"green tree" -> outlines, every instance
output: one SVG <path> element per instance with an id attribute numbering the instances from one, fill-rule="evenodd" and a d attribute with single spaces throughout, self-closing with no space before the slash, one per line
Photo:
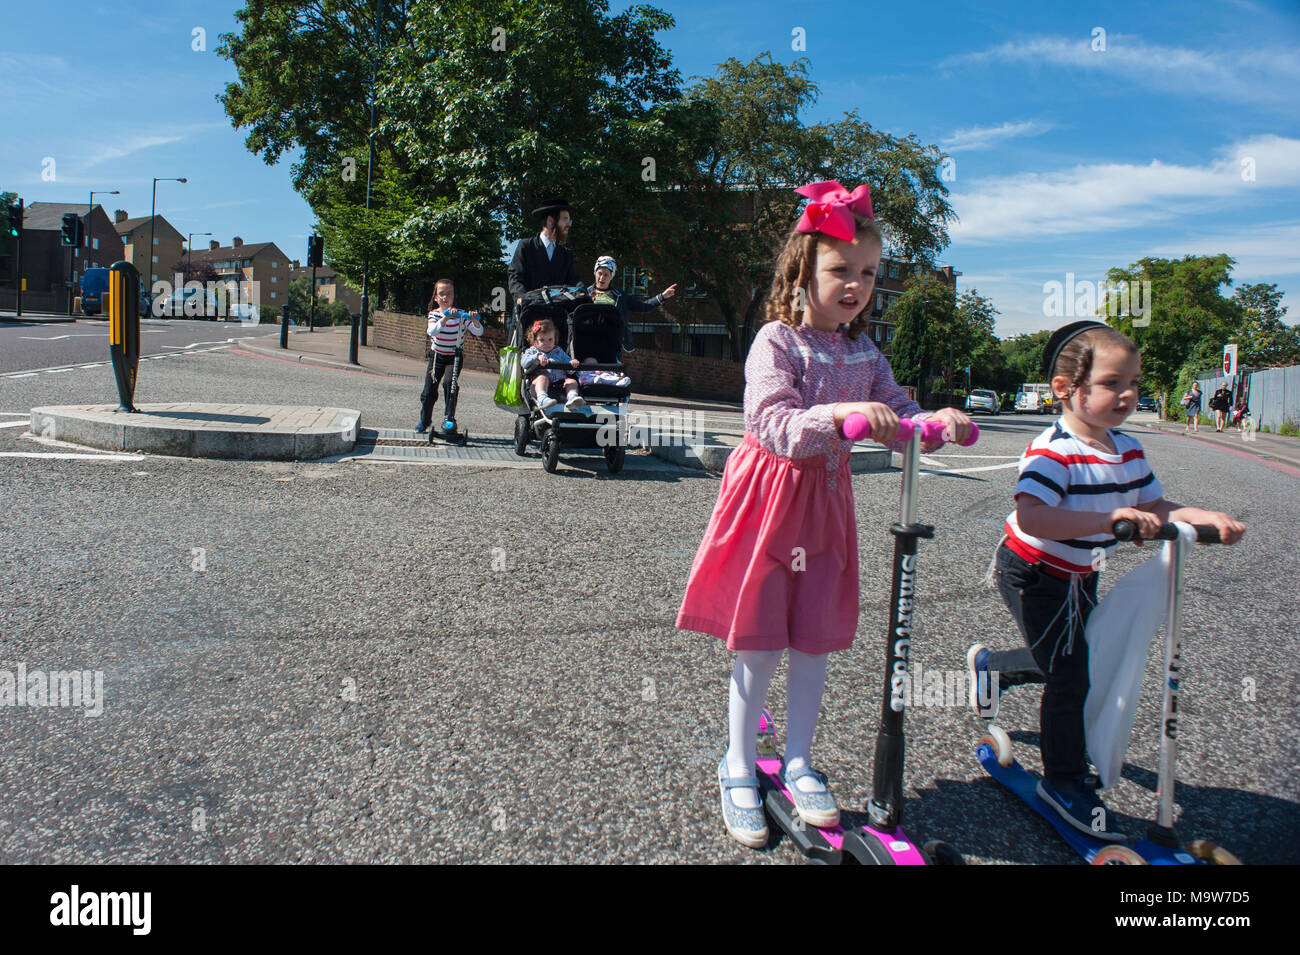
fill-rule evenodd
<path id="1" fill-rule="evenodd" d="M 896 326 L 891 362 L 896 380 L 901 383 L 916 385 L 919 404 L 927 405 L 933 375 L 947 366 L 949 341 L 963 335 L 963 323 L 957 313 L 955 291 L 953 287 L 926 274 L 909 281 L 902 295 L 890 306 L 889 313 Z M 957 352 L 954 347 L 954 366 Z"/>
<path id="2" fill-rule="evenodd" d="M 1274 284 L 1259 284 L 1238 286 L 1233 301 L 1241 309 L 1241 325 L 1229 342 L 1239 344 L 1238 360 L 1240 365 L 1274 367 L 1300 363 L 1300 327 L 1286 325 L 1283 321 L 1288 309 L 1280 304 L 1284 293 Z"/>
<path id="3" fill-rule="evenodd" d="M 374 37 L 373 8 L 340 0 L 252 0 L 238 15 L 242 31 L 224 35 L 219 51 L 235 64 L 239 76 L 221 98 L 235 126 L 249 129 L 246 146 L 272 164 L 291 148 L 303 150 L 293 169 L 294 183 L 319 218 L 329 263 L 352 284 L 360 286 L 360 263 L 369 258 L 372 282 L 382 283 L 403 308 L 421 305 L 434 272 L 452 272 L 467 287 L 489 276 L 503 286 L 502 242 L 535 230 L 527 215 L 547 194 L 565 193 L 579 211 L 571 243 L 580 262 L 597 246 L 618 247 L 634 209 L 651 201 L 644 159 L 669 155 L 674 103 L 680 99 L 679 77 L 654 35 L 674 25 L 671 16 L 642 5 L 610 17 L 606 0 L 509 0 L 491 5 L 461 1 L 384 5 L 379 42 Z M 379 117 L 374 136 L 376 162 L 370 215 L 364 212 L 370 93 Z M 371 58 L 377 60 L 377 81 L 371 81 Z"/>
<path id="4" fill-rule="evenodd" d="M 802 199 L 792 191 L 795 185 L 821 179 L 837 179 L 851 189 L 863 181 L 870 184 L 874 209 L 889 248 L 897 254 L 929 262 L 948 242 L 945 225 L 953 216 L 936 169 L 943 158 L 936 149 L 875 130 L 852 112 L 838 122 L 805 126 L 801 115 L 817 101 L 818 89 L 808 77 L 807 60 L 781 65 L 765 53 L 747 62 L 728 58 L 711 78 L 695 78 L 676 117 L 679 135 L 671 169 L 680 170 L 683 178 L 667 182 L 659 204 L 639 225 L 635 256 L 668 281 L 679 281 L 714 301 L 726 326 L 733 358 L 743 357 L 770 285 L 774 260 L 795 219 Z"/>
<path id="5" fill-rule="evenodd" d="M 1145 258 L 1125 269 L 1113 268 L 1107 272 L 1107 282 L 1150 283 L 1151 293 L 1148 312 L 1141 320 L 1148 324 L 1136 326 L 1134 316 L 1124 315 L 1107 319 L 1108 323 L 1125 333 L 1139 345 L 1142 354 L 1144 391 L 1167 392 L 1173 387 L 1192 349 L 1205 338 L 1217 340 L 1221 348 L 1237 328 L 1240 318 L 1240 308 L 1220 293 L 1220 287 L 1231 283 L 1230 274 L 1234 260 L 1225 253 L 1214 256 L 1186 256 L 1180 260 Z"/>
<path id="6" fill-rule="evenodd" d="M 1043 376 L 1041 368 L 1043 352 L 1053 330 L 1043 330 L 1035 333 L 1021 335 L 1001 341 L 999 347 L 1003 354 L 1010 379 L 1008 390 L 1017 389 L 1020 384 L 1040 382 Z"/>

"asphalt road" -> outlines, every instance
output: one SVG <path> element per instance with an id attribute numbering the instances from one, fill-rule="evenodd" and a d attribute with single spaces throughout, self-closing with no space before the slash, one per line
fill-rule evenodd
<path id="1" fill-rule="evenodd" d="M 105 361 L 108 353 L 108 324 L 105 320 L 80 319 L 75 322 L 33 323 L 0 320 L 0 374 Z M 206 321 L 187 319 L 143 319 L 141 323 L 141 355 L 150 355 L 202 348 L 243 338 L 278 334 L 278 326 L 245 326 L 238 322 Z"/>
<path id="2" fill-rule="evenodd" d="M 758 853 L 732 843 L 720 824 L 715 769 L 726 740 L 726 683 L 732 659 L 718 640 L 672 628 L 690 565 L 718 492 L 718 477 L 654 462 L 609 478 L 599 460 L 566 459 L 559 472 L 344 462 L 295 463 L 0 457 L 0 668 L 103 670 L 104 711 L 96 718 L 68 708 L 0 707 L 0 862 L 586 861 L 794 863 L 788 844 Z M 1250 864 L 1300 862 L 1299 632 L 1294 547 L 1300 500 L 1295 476 L 1176 436 L 1137 431 L 1171 498 L 1235 512 L 1250 528 L 1236 548 L 1198 548 L 1189 559 L 1179 784 L 1180 832 L 1221 842 Z M 971 641 L 1011 647 L 1019 638 L 997 594 L 978 585 L 1009 507 L 1016 457 L 1047 418 L 980 418 L 985 436 L 975 447 L 936 454 L 920 489 L 919 517 L 937 526 L 935 539 L 921 543 L 913 655 L 925 668 L 960 669 Z M 981 728 L 960 702 L 908 710 L 905 827 L 918 838 L 947 838 L 974 863 L 1074 863 L 1046 825 L 983 774 L 971 750 Z M 868 796 L 883 664 L 883 635 L 899 472 L 854 476 L 862 558 L 862 624 L 853 649 L 833 656 L 814 756 L 852 822 Z M 365 427 L 410 427 L 418 403 L 415 382 L 248 357 L 222 350 L 142 363 L 137 400 L 237 400 L 360 407 Z M 103 366 L 0 380 L 0 426 L 39 404 L 113 400 L 111 369 Z M 1124 779 L 1108 802 L 1132 830 L 1154 813 L 1157 696 L 1144 693 Z M 1022 762 L 1036 770 L 1037 693 L 1020 689 L 1005 697 L 999 722 L 1012 733 Z M 505 435 L 512 421 L 479 392 L 465 392 L 461 418 L 472 433 Z M 0 427 L 0 451 L 60 452 L 23 436 L 23 426 Z M 1142 556 L 1130 547 L 1111 562 L 1111 582 Z M 782 722 L 785 690 L 778 675 L 769 704 Z M 1158 685 L 1153 652 L 1146 686 Z"/>

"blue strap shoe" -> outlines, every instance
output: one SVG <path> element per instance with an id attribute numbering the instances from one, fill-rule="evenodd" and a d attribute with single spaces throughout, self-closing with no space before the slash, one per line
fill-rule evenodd
<path id="1" fill-rule="evenodd" d="M 754 775 L 729 777 L 725 754 L 718 768 L 722 810 L 725 825 L 730 835 L 744 846 L 757 849 L 765 847 L 769 839 L 769 833 L 763 808 L 749 809 L 737 806 L 728 791 L 735 788 L 751 788 L 758 792 L 760 784 Z"/>
<path id="2" fill-rule="evenodd" d="M 810 825 L 820 828 L 828 828 L 837 825 L 839 821 L 839 810 L 829 791 L 827 779 L 824 775 L 808 767 L 793 772 L 783 763 L 781 770 L 781 779 L 790 794 L 801 819 Z M 827 792 L 805 792 L 796 785 L 797 781 L 806 777 L 811 777 L 818 781 Z"/>

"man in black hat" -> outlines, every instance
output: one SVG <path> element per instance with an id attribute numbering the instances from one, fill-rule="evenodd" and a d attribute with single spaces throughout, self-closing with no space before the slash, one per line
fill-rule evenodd
<path id="1" fill-rule="evenodd" d="M 546 286 L 557 285 L 577 286 L 580 282 L 572 253 L 565 247 L 571 222 L 571 208 L 564 198 L 551 198 L 531 214 L 539 217 L 542 224 L 540 235 L 518 242 L 509 270 L 509 288 L 518 305 L 526 292 Z"/>

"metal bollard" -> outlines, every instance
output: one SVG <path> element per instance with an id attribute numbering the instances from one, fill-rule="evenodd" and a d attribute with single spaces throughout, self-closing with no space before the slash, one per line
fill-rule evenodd
<path id="1" fill-rule="evenodd" d="M 108 302 L 110 356 L 116 380 L 120 402 L 117 412 L 136 412 L 133 402 L 140 354 L 140 318 L 139 314 L 140 286 L 139 273 L 132 263 L 120 260 L 109 267 Z"/>
<path id="2" fill-rule="evenodd" d="M 359 364 L 358 357 L 358 340 L 360 324 L 360 316 L 354 313 L 351 318 L 351 329 L 349 351 L 349 362 L 355 365 Z"/>
<path id="3" fill-rule="evenodd" d="M 282 308 L 280 335 L 280 348 L 287 349 L 288 341 L 289 315 L 289 304 L 284 304 Z"/>

